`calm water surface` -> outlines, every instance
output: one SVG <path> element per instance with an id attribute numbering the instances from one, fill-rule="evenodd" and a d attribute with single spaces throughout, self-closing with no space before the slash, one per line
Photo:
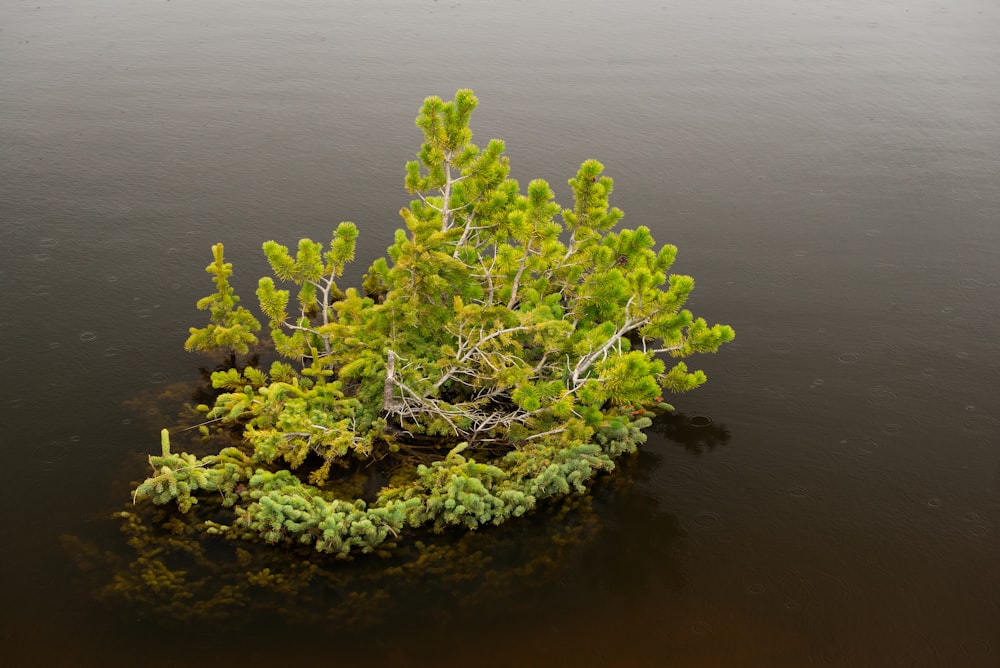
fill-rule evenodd
<path id="1" fill-rule="evenodd" d="M 744 666 L 995 666 L 1000 661 L 1000 127 L 1000 7 L 992 0 L 551 2 L 275 0 L 237 1 L 7 0 L 0 8 L 0 420 L 3 452 L 2 645 L 14 665 L 270 665 L 279 660 L 318 660 L 345 665 Z M 505 584 L 486 607 L 462 607 L 458 600 L 486 583 L 474 581 L 437 598 L 401 594 L 389 624 L 295 628 L 261 615 L 235 613 L 196 629 L 123 604 L 100 602 L 58 537 L 68 533 L 114 556 L 127 549 L 107 515 L 122 507 L 157 443 L 158 416 L 132 400 L 198 379 L 199 360 L 180 350 L 198 298 L 208 292 L 209 245 L 223 241 L 246 299 L 264 268 L 262 240 L 325 239 L 339 220 L 354 220 L 363 232 L 353 281 L 388 244 L 405 202 L 402 167 L 420 144 L 413 118 L 423 97 L 470 86 L 482 100 L 473 122 L 478 138 L 504 137 L 517 179 L 545 178 L 568 200 L 566 181 L 587 156 L 604 161 L 629 226 L 643 225 L 682 250 L 676 268 L 699 281 L 692 305 L 702 316 L 734 325 L 738 341 L 700 364 L 712 378 L 707 386 L 676 401 L 684 416 L 654 426 L 646 450 L 594 496 L 595 528 L 542 583 L 516 569 L 546 549 L 547 524 L 528 522 L 513 535 L 530 548 L 506 552 L 489 578 Z"/>

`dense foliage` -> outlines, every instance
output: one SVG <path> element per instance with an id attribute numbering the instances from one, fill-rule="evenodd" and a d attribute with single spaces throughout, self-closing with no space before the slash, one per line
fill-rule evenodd
<path id="1" fill-rule="evenodd" d="M 532 510 L 543 499 L 586 490 L 595 473 L 613 469 L 613 459 L 642 443 L 650 411 L 669 408 L 661 394 L 688 391 L 706 380 L 679 361 L 668 368 L 663 359 L 713 351 L 734 337 L 730 326 L 708 324 L 682 307 L 695 284 L 689 276 L 668 274 L 678 249 L 668 244 L 657 249 L 648 227 L 613 231 L 623 214 L 608 203 L 613 184 L 598 161 L 588 159 L 571 181 L 573 208 L 560 208 L 545 180 L 530 181 L 525 194 L 510 176 L 503 142 L 494 138 L 483 149 L 471 143 L 470 117 L 478 102 L 470 90 L 460 90 L 452 103 L 427 97 L 416 121 L 425 138 L 417 160 L 407 164 L 405 186 L 416 199 L 400 212 L 404 222 L 386 256 L 372 263 L 360 290 L 337 285 L 354 254 L 358 228 L 341 222 L 327 245 L 303 238 L 294 252 L 272 240 L 262 246 L 274 276 L 260 279 L 256 293 L 279 359 L 265 369 L 236 362 L 254 346 L 260 323 L 239 304 L 227 279 L 233 273 L 218 243 L 209 270 L 218 290 L 198 303 L 212 314 L 207 328 L 192 328 L 188 349 L 226 351 L 232 364 L 211 376 L 218 394 L 202 426 L 238 436 L 236 443 L 205 457 L 173 453 L 164 429 L 161 455 L 149 457 L 154 474 L 138 486 L 133 498 L 175 503 L 183 513 L 191 510 L 200 497 L 217 500 L 234 514 L 228 524 L 205 520 L 205 532 L 311 545 L 318 551 L 345 556 L 356 550 L 373 551 L 410 528 L 498 524 Z"/>

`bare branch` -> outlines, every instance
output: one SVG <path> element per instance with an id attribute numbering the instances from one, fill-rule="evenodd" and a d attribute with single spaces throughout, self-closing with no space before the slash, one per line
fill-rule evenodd
<path id="1" fill-rule="evenodd" d="M 553 429 L 547 431 L 538 433 L 525 437 L 525 441 L 543 437 L 559 433 L 566 431 L 566 427 L 561 427 Z"/>

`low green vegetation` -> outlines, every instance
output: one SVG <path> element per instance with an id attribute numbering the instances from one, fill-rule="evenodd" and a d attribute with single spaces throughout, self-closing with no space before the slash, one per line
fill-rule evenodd
<path id="1" fill-rule="evenodd" d="M 546 181 L 532 180 L 525 191 L 511 178 L 502 140 L 492 139 L 482 148 L 473 144 L 468 120 L 479 102 L 470 90 L 460 90 L 452 102 L 427 97 L 415 122 L 426 138 L 416 160 L 407 165 L 405 187 L 416 198 L 400 212 L 404 223 L 386 254 L 371 265 L 360 288 L 337 285 L 355 254 L 358 226 L 341 222 L 327 245 L 303 238 L 293 251 L 273 240 L 262 245 L 273 275 L 259 279 L 257 296 L 277 358 L 270 366 L 241 362 L 258 343 L 259 320 L 241 306 L 228 281 L 232 273 L 220 243 L 212 247 L 216 292 L 197 303 L 211 314 L 208 326 L 192 330 L 187 349 L 225 353 L 230 364 L 210 376 L 216 395 L 213 405 L 204 405 L 203 437 L 215 444 L 225 435 L 232 443 L 207 456 L 172 452 L 168 430 L 163 430 L 160 454 L 150 457 L 153 473 L 135 489 L 133 499 L 175 504 L 181 513 L 196 513 L 200 500 L 214 509 L 199 525 L 204 532 L 277 544 L 300 544 L 339 556 L 387 550 L 409 529 L 479 528 L 526 514 L 549 498 L 585 492 L 597 473 L 614 469 L 614 459 L 643 443 L 652 413 L 671 409 L 662 396 L 701 386 L 706 377 L 676 359 L 714 351 L 735 336 L 729 326 L 708 324 L 683 307 L 695 283 L 691 277 L 669 273 L 678 249 L 656 245 L 647 227 L 615 231 L 623 213 L 609 204 L 613 184 L 598 161 L 586 160 L 572 180 L 573 206 L 562 209 Z"/>

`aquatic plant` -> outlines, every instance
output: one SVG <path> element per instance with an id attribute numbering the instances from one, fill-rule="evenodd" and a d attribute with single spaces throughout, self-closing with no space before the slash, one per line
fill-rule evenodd
<path id="1" fill-rule="evenodd" d="M 203 407 L 205 437 L 213 430 L 235 434 L 237 443 L 205 457 L 173 452 L 165 429 L 159 455 L 149 456 L 153 474 L 134 489 L 133 499 L 174 504 L 186 514 L 207 494 L 230 512 L 230 520 L 206 519 L 198 525 L 205 534 L 305 546 L 342 557 L 385 549 L 406 531 L 422 528 L 471 530 L 524 515 L 546 500 L 586 491 L 597 473 L 614 469 L 614 459 L 643 443 L 652 412 L 672 410 L 661 395 L 686 391 L 705 383 L 705 375 L 678 361 L 668 369 L 664 359 L 715 351 L 735 336 L 729 325 L 709 325 L 683 307 L 695 283 L 690 276 L 669 274 L 677 247 L 656 245 L 648 227 L 613 231 L 624 214 L 608 202 L 614 185 L 597 160 L 586 160 L 570 182 L 574 206 L 561 208 L 545 180 L 531 180 L 525 194 L 511 177 L 503 141 L 493 138 L 483 149 L 473 144 L 468 122 L 479 101 L 470 90 L 459 90 L 452 102 L 429 96 L 415 121 L 425 136 L 416 160 L 406 165 L 405 188 L 417 198 L 399 212 L 404 223 L 386 254 L 370 266 L 360 289 L 337 285 L 353 258 L 359 230 L 352 222 L 340 223 L 327 245 L 302 238 L 295 252 L 273 240 L 262 245 L 273 275 L 259 279 L 257 296 L 279 358 L 266 369 L 235 361 L 253 345 L 256 319 L 236 303 L 221 243 L 213 247 L 216 293 L 198 302 L 212 313 L 208 329 L 192 329 L 188 349 L 226 351 L 231 364 L 210 376 L 218 396 Z M 344 481 L 367 477 L 368 494 L 347 491 Z"/>

